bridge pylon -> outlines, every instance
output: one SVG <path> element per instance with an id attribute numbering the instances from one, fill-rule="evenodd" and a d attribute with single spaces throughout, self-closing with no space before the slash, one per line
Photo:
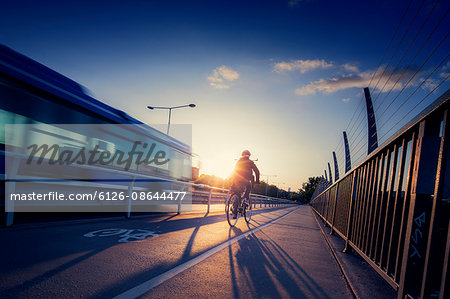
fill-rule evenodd
<path id="1" fill-rule="evenodd" d="M 371 97 L 370 92 L 368 87 L 367 86 L 364 90 L 365 97 L 366 103 L 367 116 L 368 124 L 368 151 L 367 153 L 368 155 L 374 150 L 378 147 L 377 131 L 376 127 L 376 123 L 372 100 Z"/>
<path id="2" fill-rule="evenodd" d="M 351 158 L 350 153 L 349 144 L 346 131 L 343 131 L 344 144 L 345 152 L 345 173 L 347 173 L 351 168 Z"/>

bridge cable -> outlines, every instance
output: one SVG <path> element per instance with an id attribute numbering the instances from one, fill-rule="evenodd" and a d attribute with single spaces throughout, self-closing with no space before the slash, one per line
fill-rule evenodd
<path id="1" fill-rule="evenodd" d="M 388 67 L 392 61 L 392 60 L 400 47 L 405 37 L 409 31 L 416 18 L 420 11 L 423 5 L 425 0 L 422 0 L 422 1 L 416 13 L 410 23 L 408 27 L 401 38 L 397 46 L 388 63 L 384 69 L 382 74 L 378 78 L 376 85 L 371 89 L 376 89 L 381 79 L 384 75 Z"/>
<path id="2" fill-rule="evenodd" d="M 375 71 L 372 75 L 372 77 L 368 85 L 369 86 L 370 86 L 374 77 L 381 65 L 389 48 L 393 41 L 397 33 L 397 32 L 401 25 L 412 3 L 412 0 L 410 0 L 408 5 L 400 21 L 400 22 L 395 30 L 395 31 L 387 47 L 386 48 L 384 53 Z"/>
<path id="3" fill-rule="evenodd" d="M 393 70 L 390 74 L 388 78 L 385 82 L 382 88 L 378 93 L 372 102 L 376 103 L 379 97 L 388 83 L 391 79 L 393 75 L 394 75 L 400 64 L 403 60 L 408 52 L 410 48 L 415 41 L 419 35 L 419 34 L 424 27 L 439 2 L 439 0 L 437 0 L 423 23 L 412 40 L 409 44 L 407 48 L 404 52 L 402 56 Z M 377 108 L 380 108 L 381 104 L 384 103 L 384 99 L 378 106 Z M 386 99 L 386 96 L 383 98 Z M 392 92 L 392 87 L 391 90 Z"/>
<path id="4" fill-rule="evenodd" d="M 364 134 L 361 138 L 361 139 L 359 139 L 359 136 L 361 136 L 361 134 L 365 132 L 365 128 L 367 127 L 363 126 L 361 127 L 360 127 L 359 131 L 357 132 L 359 132 L 357 136 L 356 138 L 355 136 L 354 140 L 358 141 L 356 140 L 359 140 L 359 143 L 358 144 L 362 141 L 361 140 L 364 140 L 364 136 L 365 138 Z M 358 145 L 355 145 L 356 148 Z"/>
<path id="5" fill-rule="evenodd" d="M 356 160 L 359 160 L 360 157 L 361 159 L 361 156 L 366 155 L 364 151 L 358 156 L 359 155 L 357 154 L 361 152 L 361 150 L 365 149 L 367 145 L 367 141 L 365 141 L 361 146 L 357 147 L 354 148 L 354 150 L 353 157 L 358 158 L 356 159 L 355 160 L 356 163 Z"/>
<path id="6" fill-rule="evenodd" d="M 365 142 L 359 149 L 359 150 L 355 152 L 355 162 L 357 162 L 357 164 L 362 161 L 365 156 L 367 156 L 367 155 L 364 151 L 360 152 L 362 151 L 361 150 L 366 148 L 367 142 Z M 359 153 L 361 152 L 361 153 L 362 154 L 356 155 Z"/>
<path id="7" fill-rule="evenodd" d="M 401 104 L 389 117 L 379 128 L 379 130 L 384 127 L 387 122 L 396 114 L 399 110 L 411 97 L 435 72 L 447 59 L 450 54 L 447 54 L 447 55 L 435 68 L 417 87 Z M 446 36 L 447 38 L 448 34 L 448 32 Z M 416 75 L 415 73 L 414 77 Z M 428 57 L 427 60 L 429 59 Z"/>
<path id="8" fill-rule="evenodd" d="M 448 33 L 447 34 L 441 41 L 426 60 L 420 67 L 409 81 L 405 84 L 401 90 L 385 109 L 378 117 L 380 120 L 382 115 L 384 115 L 387 110 L 395 101 L 398 97 L 404 90 L 411 81 L 424 65 L 433 54 L 447 37 Z M 384 101 L 390 93 L 395 87 L 401 78 L 406 72 L 406 71 L 421 51 L 429 39 L 447 14 L 449 10 L 448 8 L 446 12 L 444 15 L 436 26 L 416 54 L 405 69 L 404 70 L 401 76 L 401 77 L 398 78 L 396 82 L 388 93 L 383 100 L 384 103 Z"/>
<path id="9" fill-rule="evenodd" d="M 389 49 L 396 36 L 399 29 L 404 20 L 407 13 L 413 1 L 410 0 L 407 7 L 404 12 L 399 23 L 396 28 L 393 35 L 386 48 L 382 57 L 379 62 L 377 67 L 375 71 L 372 75 L 368 86 L 370 86 L 376 74 L 380 68 Z M 354 111 L 350 120 L 346 128 L 346 130 L 349 136 L 349 141 L 358 130 L 355 130 L 350 137 L 350 133 L 353 129 L 355 125 L 364 111 L 364 105 L 362 105 L 364 102 L 364 98 L 359 104 Z M 353 121 L 355 116 L 358 111 L 360 111 L 357 118 L 350 129 L 348 130 Z M 409 28 L 416 18 L 418 11 L 416 15 L 410 24 Z M 396 50 L 395 49 L 394 55 L 401 43 L 401 40 L 398 46 Z M 336 149 L 339 147 L 341 141 L 338 142 Z M 418 12 L 423 5 L 424 0 L 420 6 Z M 406 33 L 402 36 L 402 41 L 406 34 Z M 357 126 L 360 127 L 362 123 Z M 362 134 L 360 132 L 358 136 Z M 364 97 L 364 94 L 361 95 Z M 386 71 L 387 65 L 385 69 Z M 392 61 L 392 56 L 391 59 Z M 377 84 L 378 86 L 378 81 Z"/>
<path id="10" fill-rule="evenodd" d="M 349 139 L 351 139 L 356 131 L 353 131 L 353 134 L 352 131 L 353 129 L 356 124 L 359 123 L 356 129 L 357 131 L 358 127 L 360 127 L 362 123 L 359 122 L 359 119 L 362 114 L 364 111 L 364 105 L 362 105 L 362 109 L 361 109 L 359 114 L 353 125 L 347 133 L 348 133 Z M 364 94 L 362 93 L 361 92 L 362 98 L 360 103 L 364 103 Z"/>
<path id="11" fill-rule="evenodd" d="M 391 45 L 409 9 L 411 5 L 413 0 L 410 0 L 407 7 L 404 12 L 399 23 L 396 28 L 392 37 L 388 44 L 382 57 L 379 62 L 377 67 L 374 73 L 373 73 L 369 83 L 368 86 L 370 86 L 373 80 L 375 75 L 378 71 L 387 53 L 387 52 Z M 351 130 L 351 128 L 349 132 L 348 130 L 356 114 L 359 110 L 361 106 L 363 107 L 363 101 L 361 101 L 354 111 L 352 116 L 347 126 L 345 131 L 349 134 Z M 359 117 L 364 110 L 365 109 L 362 109 L 360 113 L 359 113 L 358 118 L 359 120 Z M 357 122 L 356 120 L 352 127 L 352 129 Z"/>
<path id="12" fill-rule="evenodd" d="M 450 74 L 448 74 L 438 85 L 434 87 L 432 91 L 430 92 L 420 101 L 411 109 L 395 124 L 383 135 L 380 139 L 387 135 L 388 133 L 389 132 L 394 128 L 408 115 L 420 104 L 431 94 L 441 85 L 449 78 Z M 422 82 L 420 86 L 415 90 L 417 90 L 428 78 Z M 444 61 L 448 58 L 448 54 L 447 56 L 444 60 Z"/>

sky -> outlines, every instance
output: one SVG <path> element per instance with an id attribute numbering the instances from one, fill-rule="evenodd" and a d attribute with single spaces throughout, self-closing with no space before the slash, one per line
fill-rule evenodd
<path id="1" fill-rule="evenodd" d="M 85 86 L 94 97 L 148 124 L 167 124 L 167 110 L 146 110 L 146 106 L 173 106 L 195 103 L 197 107 L 174 110 L 172 116 L 173 124 L 192 124 L 192 145 L 201 162 L 201 172 L 227 178 L 242 150 L 249 149 L 266 181 L 269 174 L 269 181 L 284 189 L 298 190 L 308 177 L 323 175 L 328 163 L 332 164 L 332 152 L 336 151 L 341 169 L 343 166 L 342 131 L 348 129 L 354 164 L 365 157 L 364 141 L 367 136 L 362 91 L 367 85 L 371 88 L 381 143 L 408 120 L 449 88 L 447 77 L 450 66 L 448 59 L 448 3 L 424 0 L 374 1 L 285 0 L 274 1 L 18 1 L 3 2 L 0 14 L 0 43 L 5 45 L 55 70 Z M 391 39 L 398 26 L 398 31 L 391 43 Z"/>

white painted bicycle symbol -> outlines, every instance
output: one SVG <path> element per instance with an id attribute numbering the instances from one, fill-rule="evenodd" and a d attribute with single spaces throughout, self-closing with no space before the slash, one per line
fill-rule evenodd
<path id="1" fill-rule="evenodd" d="M 125 229 L 113 228 L 111 229 L 105 229 L 94 231 L 84 234 L 84 237 L 102 237 L 117 236 L 122 237 L 117 242 L 124 243 L 132 241 L 141 240 L 150 237 L 157 236 L 157 234 L 151 231 L 143 229 Z"/>

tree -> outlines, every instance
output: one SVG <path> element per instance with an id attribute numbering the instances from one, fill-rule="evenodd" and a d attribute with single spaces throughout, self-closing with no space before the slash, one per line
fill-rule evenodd
<path id="1" fill-rule="evenodd" d="M 229 181 L 213 175 L 202 174 L 194 183 L 196 184 L 200 184 L 207 185 L 220 188 L 229 188 L 230 183 Z"/>
<path id="2" fill-rule="evenodd" d="M 314 192 L 318 185 L 322 179 L 321 177 L 309 177 L 308 180 L 308 182 L 304 182 L 302 185 L 302 187 L 299 191 L 299 192 L 301 195 L 302 201 L 306 203 L 309 203 Z"/>
<path id="3" fill-rule="evenodd" d="M 276 197 L 278 192 L 278 196 L 282 190 L 277 188 L 277 186 L 273 185 L 268 185 L 264 180 L 263 182 L 261 179 L 260 184 L 254 184 L 252 189 L 252 193 L 256 194 L 265 195 L 267 191 L 267 196 L 272 197 Z"/>
<path id="4" fill-rule="evenodd" d="M 296 202 L 302 202 L 303 200 L 302 201 L 302 196 L 301 192 L 290 192 L 288 196 L 288 199 Z"/>

